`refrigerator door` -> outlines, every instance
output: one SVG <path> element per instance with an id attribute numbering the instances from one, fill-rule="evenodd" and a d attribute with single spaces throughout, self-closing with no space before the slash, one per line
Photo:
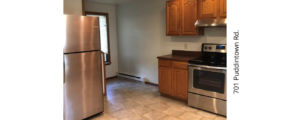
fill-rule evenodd
<path id="1" fill-rule="evenodd" d="M 66 24 L 66 38 L 64 46 L 64 53 L 81 52 L 83 51 L 100 50 L 100 33 L 99 22 L 99 18 L 97 17 L 79 16 L 67 15 L 65 16 Z"/>
<path id="2" fill-rule="evenodd" d="M 103 98 L 102 78 L 101 63 L 101 51 L 95 51 L 93 52 L 89 52 L 69 54 L 64 55 L 65 72 L 64 95 L 64 108 L 65 120 L 81 120 L 83 119 L 104 111 Z"/>

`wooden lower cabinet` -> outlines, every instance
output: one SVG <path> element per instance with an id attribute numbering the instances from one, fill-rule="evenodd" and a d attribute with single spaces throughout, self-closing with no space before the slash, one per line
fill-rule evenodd
<path id="1" fill-rule="evenodd" d="M 171 67 L 167 67 L 159 66 L 159 92 L 162 93 L 170 95 L 172 90 L 171 88 L 172 84 L 170 83 L 172 83 L 172 79 L 170 78 L 172 78 L 171 74 L 172 70 Z"/>
<path id="2" fill-rule="evenodd" d="M 165 94 L 178 98 L 182 99 L 187 100 L 188 90 L 188 75 L 187 62 L 183 62 L 171 61 L 166 60 L 167 64 L 164 64 L 162 63 L 166 61 L 164 60 L 159 60 L 159 92 Z M 167 63 L 170 62 L 171 62 L 171 64 Z"/>
<path id="3" fill-rule="evenodd" d="M 172 96 L 187 100 L 188 91 L 187 87 L 188 89 L 188 71 L 187 69 L 173 68 L 172 81 Z"/>

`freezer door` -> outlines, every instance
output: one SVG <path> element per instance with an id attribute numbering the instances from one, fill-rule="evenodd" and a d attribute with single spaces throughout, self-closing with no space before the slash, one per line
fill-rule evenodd
<path id="1" fill-rule="evenodd" d="M 100 50 L 100 36 L 99 19 L 98 17 L 78 16 L 71 15 L 67 15 L 65 16 L 66 26 L 66 35 L 64 47 L 64 53 L 81 52 L 83 51 Z"/>
<path id="2" fill-rule="evenodd" d="M 101 62 L 101 55 L 100 50 L 96 52 L 87 52 L 83 53 L 65 54 L 64 57 L 65 70 L 64 93 L 64 108 L 65 120 L 80 120 L 104 111 L 103 96 Z"/>

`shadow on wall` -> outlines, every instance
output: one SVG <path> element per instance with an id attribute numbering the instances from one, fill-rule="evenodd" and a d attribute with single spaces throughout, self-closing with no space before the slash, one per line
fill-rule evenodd
<path id="1" fill-rule="evenodd" d="M 209 37 L 226 37 L 226 27 L 206 27 L 205 30 L 206 35 Z"/>
<path id="2" fill-rule="evenodd" d="M 202 36 L 171 36 L 171 42 L 181 42 L 194 43 L 198 42 L 198 43 L 202 42 L 206 42 L 206 37 Z"/>
<path id="3" fill-rule="evenodd" d="M 179 42 L 196 43 L 204 43 L 213 42 L 215 43 L 224 42 L 224 41 L 226 37 L 226 27 L 208 27 L 204 29 L 204 35 L 200 36 L 171 36 L 171 42 Z"/>
<path id="4" fill-rule="evenodd" d="M 161 10 L 160 15 L 161 16 L 162 16 L 160 20 L 162 20 L 159 22 L 163 24 L 159 26 L 161 27 L 159 28 L 161 32 L 160 34 L 166 35 L 166 8 L 165 8 Z M 165 21 L 165 22 L 164 23 L 164 21 Z M 164 30 L 164 28 L 165 28 L 165 29 Z"/>

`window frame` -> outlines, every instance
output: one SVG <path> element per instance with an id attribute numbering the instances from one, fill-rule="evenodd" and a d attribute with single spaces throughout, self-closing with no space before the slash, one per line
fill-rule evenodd
<path id="1" fill-rule="evenodd" d="M 110 54 L 111 56 L 110 51 L 110 44 L 109 29 L 109 17 L 108 13 L 98 12 L 85 11 L 85 16 L 89 15 L 87 14 L 92 15 L 102 15 L 106 16 L 107 30 L 107 38 L 108 50 L 108 54 L 105 54 L 107 59 L 107 61 L 105 61 L 105 65 L 110 65 L 111 63 L 111 59 Z"/>

